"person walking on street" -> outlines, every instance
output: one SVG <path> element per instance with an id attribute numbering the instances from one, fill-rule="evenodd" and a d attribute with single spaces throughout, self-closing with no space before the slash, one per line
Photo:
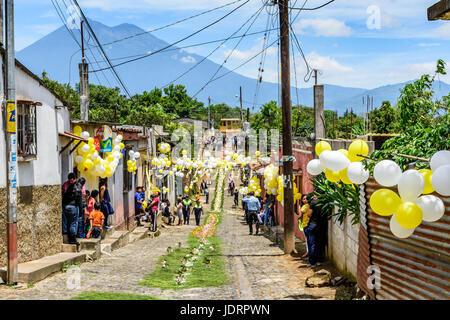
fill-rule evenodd
<path id="1" fill-rule="evenodd" d="M 111 205 L 111 200 L 108 189 L 106 188 L 108 187 L 107 182 L 107 178 L 103 179 L 101 179 L 99 185 L 100 198 L 101 210 L 104 215 L 104 225 L 107 230 L 111 228 L 109 225 L 108 219 L 110 215 L 114 214 L 114 211 Z"/>
<path id="2" fill-rule="evenodd" d="M 244 198 L 243 200 L 246 204 L 248 211 L 249 236 L 253 234 L 253 224 L 256 223 L 256 231 L 255 235 L 257 235 L 259 231 L 259 224 L 257 214 L 260 212 L 261 208 L 260 201 L 255 197 L 254 196 L 254 191 L 250 192 L 248 197 Z"/>
<path id="3" fill-rule="evenodd" d="M 234 205 L 237 207 L 239 203 L 239 191 L 236 189 L 234 193 Z"/>
<path id="4" fill-rule="evenodd" d="M 302 232 L 304 233 L 306 241 L 306 248 L 307 252 L 302 256 L 303 259 L 307 257 L 308 255 L 308 244 L 306 226 L 307 228 L 310 219 L 311 211 L 308 199 L 308 198 L 307 194 L 303 195 L 301 199 L 302 205 L 300 210 L 300 214 L 298 219 L 299 223 L 299 227 Z"/>
<path id="5" fill-rule="evenodd" d="M 68 180 L 63 184 L 62 189 L 62 205 L 64 213 L 66 224 L 66 231 L 68 235 L 69 244 L 74 244 L 79 245 L 80 243 L 76 240 L 78 225 L 79 208 L 81 204 L 82 199 L 82 190 L 81 186 L 77 181 L 76 177 L 74 173 L 70 173 L 68 176 Z"/>
<path id="6" fill-rule="evenodd" d="M 308 267 L 314 267 L 320 265 L 318 262 L 317 247 L 317 227 L 319 223 L 320 215 L 320 211 L 319 202 L 317 197 L 314 193 L 313 198 L 310 204 L 310 209 L 307 214 L 309 218 L 308 224 L 305 229 L 305 234 L 307 238 L 308 252 L 308 260 L 309 262 Z"/>
<path id="7" fill-rule="evenodd" d="M 198 199 L 193 206 L 193 210 L 195 215 L 196 225 L 199 226 L 200 224 L 200 220 L 201 216 L 203 213 L 203 205 L 201 204 L 199 199 Z"/>
<path id="8" fill-rule="evenodd" d="M 192 200 L 186 196 L 184 196 L 182 201 L 183 207 L 183 218 L 185 226 L 186 224 L 189 225 L 190 212 L 191 210 Z"/>
<path id="9" fill-rule="evenodd" d="M 134 194 L 135 202 L 135 219 L 137 223 L 137 226 L 141 226 L 141 224 L 140 220 L 143 215 L 145 215 L 145 212 L 143 207 L 143 203 L 145 200 L 145 192 L 143 197 L 142 195 L 142 187 L 138 186 L 136 189 L 135 196 Z"/>
<path id="10" fill-rule="evenodd" d="M 183 208 L 182 199 L 180 198 L 177 199 L 176 212 L 179 219 L 178 224 L 178 226 L 181 226 L 183 223 Z"/>
<path id="11" fill-rule="evenodd" d="M 156 232 L 157 228 L 157 218 L 159 206 L 160 199 L 159 198 L 159 193 L 158 191 L 154 194 L 153 199 L 149 206 L 150 208 L 150 215 L 152 226 L 152 232 Z"/>

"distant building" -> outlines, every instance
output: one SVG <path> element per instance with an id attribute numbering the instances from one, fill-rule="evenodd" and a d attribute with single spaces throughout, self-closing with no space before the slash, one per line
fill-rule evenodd
<path id="1" fill-rule="evenodd" d="M 227 135 L 230 134 L 238 133 L 242 131 L 242 123 L 241 119 L 237 118 L 223 118 L 225 119 L 221 119 L 221 121 L 220 132 Z"/>

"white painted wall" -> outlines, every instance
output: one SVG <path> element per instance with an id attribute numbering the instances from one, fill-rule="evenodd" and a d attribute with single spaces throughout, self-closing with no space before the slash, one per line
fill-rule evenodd
<path id="1" fill-rule="evenodd" d="M 328 255 L 332 257 L 336 263 L 339 269 L 349 272 L 356 278 L 357 274 L 358 239 L 359 229 L 359 224 L 353 225 L 351 223 L 351 217 L 347 217 L 342 225 L 334 218 L 329 221 L 328 238 Z"/>
<path id="2" fill-rule="evenodd" d="M 57 99 L 51 92 L 44 87 L 35 79 L 16 66 L 16 100 L 26 100 L 39 101 L 43 105 L 36 108 L 37 126 L 37 159 L 26 162 L 19 162 L 18 167 L 18 178 L 19 186 L 46 185 L 56 185 L 61 184 L 60 173 L 59 155 L 58 119 L 57 110 L 54 106 L 62 106 L 62 102 Z M 0 161 L 0 187 L 6 186 L 6 174 L 5 161 Z M 4 157 L 6 150 L 3 126 L 0 135 L 0 155 Z M 0 83 L 1 97 L 4 98 L 3 85 Z M 0 74 L 1 82 L 3 82 L 3 74 L 0 69 Z M 2 115 L 0 115 L 1 123 L 3 123 Z"/>

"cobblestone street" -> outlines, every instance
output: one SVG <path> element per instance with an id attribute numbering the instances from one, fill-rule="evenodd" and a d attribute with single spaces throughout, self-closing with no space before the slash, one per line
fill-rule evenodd
<path id="1" fill-rule="evenodd" d="M 175 290 L 164 290 L 146 287 L 138 284 L 156 266 L 158 258 L 165 254 L 167 246 L 175 246 L 180 240 L 185 246 L 188 235 L 195 227 L 194 225 L 177 227 L 165 227 L 159 237 L 143 239 L 112 252 L 110 256 L 103 255 L 98 261 L 80 264 L 81 276 L 81 283 L 79 288 L 72 290 L 67 286 L 68 280 L 73 274 L 69 272 L 55 274 L 29 288 L 12 289 L 5 286 L 0 287 L 0 299 L 68 299 L 86 291 L 101 291 L 144 294 L 164 299 L 192 299 L 196 300 L 221 299 L 335 299 L 335 289 L 331 287 L 317 288 L 305 288 L 305 279 L 313 274 L 313 270 L 306 267 L 306 262 L 294 257 L 284 255 L 282 249 L 263 235 L 248 235 L 248 227 L 244 221 L 242 209 L 232 209 L 232 197 L 225 194 L 223 222 L 219 225 L 217 235 L 222 239 L 224 255 L 227 261 L 230 284 L 224 286 Z"/>

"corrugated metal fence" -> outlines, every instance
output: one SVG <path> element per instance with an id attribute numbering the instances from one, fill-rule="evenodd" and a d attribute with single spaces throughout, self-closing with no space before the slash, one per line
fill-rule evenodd
<path id="1" fill-rule="evenodd" d="M 445 215 L 439 221 L 430 223 L 424 222 L 416 229 L 413 235 L 406 239 L 399 239 L 392 235 L 389 227 L 390 217 L 383 217 L 376 214 L 371 210 L 369 203 L 370 196 L 377 190 L 382 188 L 372 177 L 361 190 L 361 230 L 359 238 L 358 269 L 358 285 L 373 298 L 380 299 L 450 299 L 450 197 L 444 198 L 438 194 L 434 194 L 444 201 L 446 209 Z M 368 264 L 379 266 L 381 273 L 381 285 L 379 289 L 370 290 L 367 286 L 367 279 L 369 275 L 367 271 Z M 396 192 L 397 188 L 391 188 Z"/>

